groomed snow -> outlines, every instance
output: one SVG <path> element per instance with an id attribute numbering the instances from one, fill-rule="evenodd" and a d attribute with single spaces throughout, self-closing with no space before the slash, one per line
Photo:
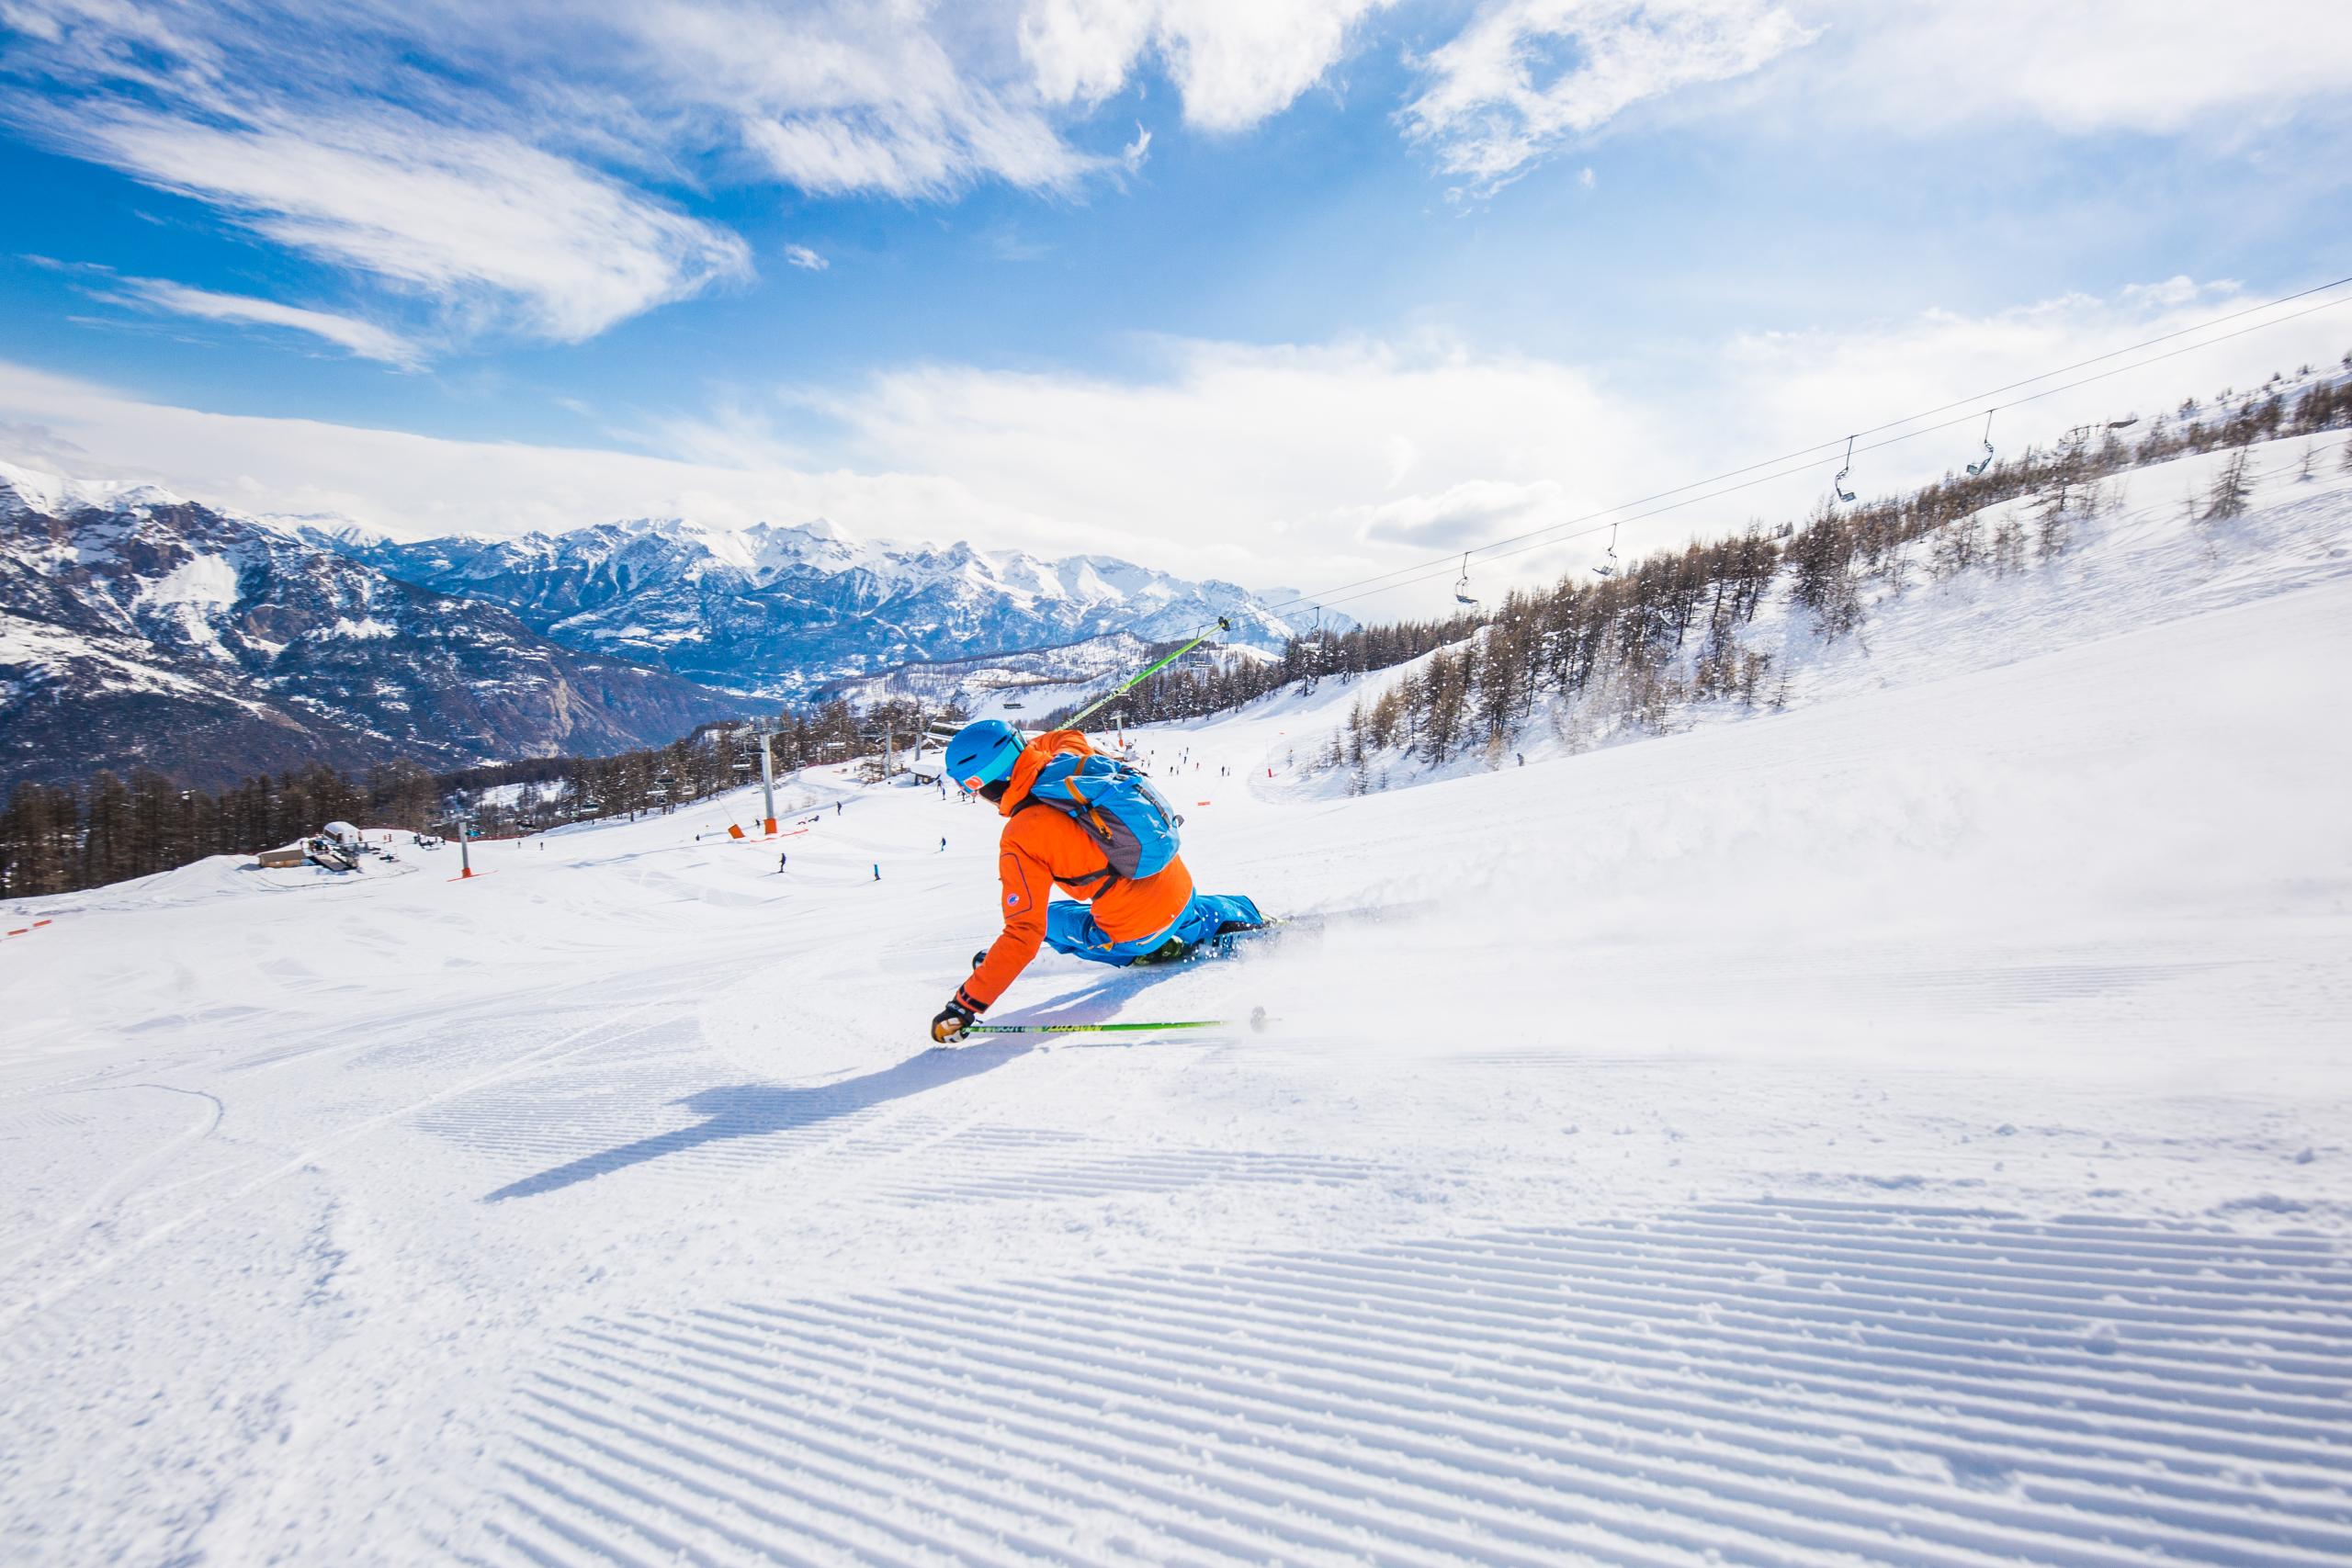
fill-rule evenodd
<path id="1" fill-rule="evenodd" d="M 426 873 L 266 897 L 228 868 L 189 868 L 168 897 L 83 895 L 24 905 L 0 951 L 8 1020 L 0 1061 L 0 1539 L 12 1561 L 143 1562 L 2336 1563 L 2352 1559 L 2352 1176 L 2351 768 L 2352 587 L 2323 554 L 2249 603 L 2176 606 L 1946 677 L 1906 664 L 1781 713 L 1354 799 L 1266 772 L 1323 739 L 1356 694 L 1336 686 L 1188 731 L 1146 732 L 1201 883 L 1285 911 L 1417 906 L 1224 964 L 1129 975 L 1042 960 L 997 1010 L 999 1021 L 1239 1018 L 1262 1006 L 1275 1021 L 1125 1043 L 995 1039 L 931 1053 L 922 1030 L 992 929 L 995 823 L 986 808 L 812 771 L 780 842 L 728 840 L 759 797 L 475 849 L 476 880 L 454 883 L 456 851 L 401 852 Z"/>

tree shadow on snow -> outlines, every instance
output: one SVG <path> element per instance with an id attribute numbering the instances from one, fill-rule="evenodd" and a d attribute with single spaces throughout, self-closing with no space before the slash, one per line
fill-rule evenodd
<path id="1" fill-rule="evenodd" d="M 1029 1043 L 980 1043 L 952 1051 L 929 1051 L 873 1073 L 816 1088 L 751 1084 L 708 1089 L 673 1102 L 705 1118 L 695 1125 L 669 1131 L 583 1156 L 507 1185 L 486 1195 L 483 1201 L 495 1202 L 539 1195 L 628 1168 L 730 1140 L 808 1127 L 939 1088 L 1001 1066 L 1031 1050 Z"/>

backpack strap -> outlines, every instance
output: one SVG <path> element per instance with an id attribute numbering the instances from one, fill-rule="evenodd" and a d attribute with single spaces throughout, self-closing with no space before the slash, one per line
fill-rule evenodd
<path id="1" fill-rule="evenodd" d="M 1043 807 L 1053 810 L 1074 822 L 1106 855 L 1105 864 L 1099 871 L 1067 879 L 1057 877 L 1054 880 L 1075 889 L 1091 885 L 1089 899 L 1100 897 L 1121 879 L 1108 863 L 1108 849 L 1100 833 L 1080 813 L 1065 808 L 1056 802 L 1033 797 L 1023 800 L 1011 815 L 1015 818 L 1031 807 Z"/>

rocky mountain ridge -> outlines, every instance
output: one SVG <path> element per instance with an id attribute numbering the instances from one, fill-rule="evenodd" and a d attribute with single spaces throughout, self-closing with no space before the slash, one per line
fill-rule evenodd
<path id="1" fill-rule="evenodd" d="M 284 527 L 191 502 L 153 485 L 90 484 L 0 463 L 0 782 L 77 780 L 98 769 L 149 765 L 206 787 L 320 761 L 352 769 L 401 760 L 445 769 L 492 759 L 618 750 L 668 740 L 743 705 L 688 681 L 615 657 L 586 655 L 539 636 L 508 609 L 395 578 L 346 553 L 324 549 Z"/>
<path id="2" fill-rule="evenodd" d="M 1059 646 L 1122 633 L 1149 643 L 1188 636 L 1224 615 L 1237 643 L 1275 649 L 1306 624 L 1270 612 L 1265 601 L 1229 582 L 1193 581 L 1104 555 L 1047 560 L 1023 552 L 860 541 L 828 521 L 726 531 L 679 518 L 647 518 L 504 538 L 447 537 L 410 543 L 355 537 L 350 530 L 304 528 L 303 537 L 407 581 L 503 605 L 540 634 L 567 646 L 634 659 L 723 689 L 789 699 L 910 663 L 963 660 Z"/>

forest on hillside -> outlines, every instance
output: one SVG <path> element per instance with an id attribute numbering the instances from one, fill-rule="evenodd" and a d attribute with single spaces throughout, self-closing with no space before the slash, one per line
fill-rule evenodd
<path id="1" fill-rule="evenodd" d="M 572 821 L 674 809 L 759 778 L 757 742 L 747 721 L 706 727 L 668 745 L 605 756 L 527 759 L 435 774 L 412 763 L 391 763 L 358 775 L 319 765 L 276 776 L 261 775 L 218 793 L 185 787 L 153 769 L 101 773 L 80 787 L 20 783 L 0 812 L 0 897 L 22 897 L 68 892 L 165 871 L 209 855 L 251 853 L 311 835 L 333 819 L 419 832 L 451 833 L 461 817 L 481 837 L 500 837 Z M 889 736 L 903 745 L 923 717 L 911 704 L 890 702 L 862 709 L 839 702 L 768 716 L 774 766 L 779 779 L 799 767 L 879 749 Z"/>

